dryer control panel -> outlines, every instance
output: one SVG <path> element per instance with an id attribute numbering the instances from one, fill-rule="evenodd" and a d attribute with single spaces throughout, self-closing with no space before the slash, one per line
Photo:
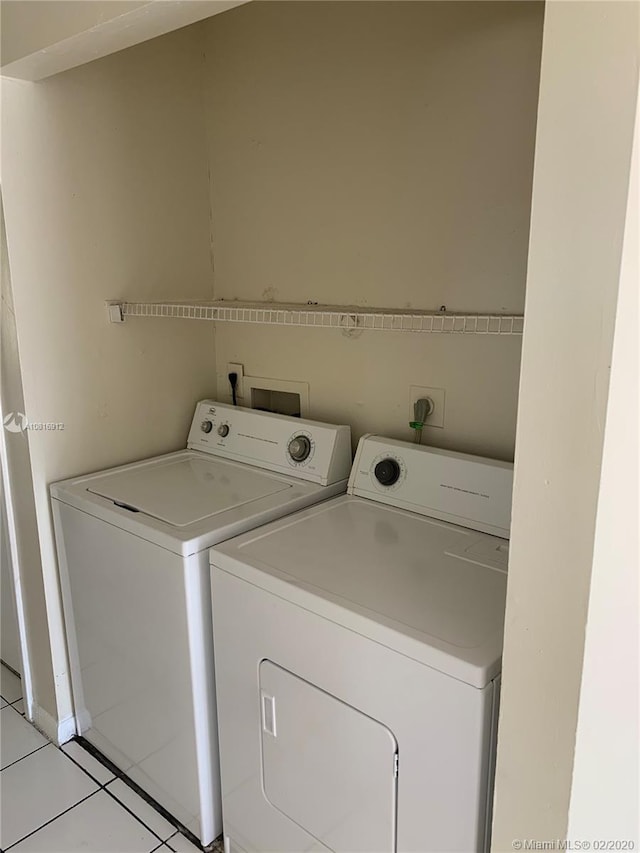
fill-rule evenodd
<path id="1" fill-rule="evenodd" d="M 188 439 L 188 448 L 285 474 L 325 485 L 348 479 L 351 467 L 351 445 L 350 426 L 333 425 L 234 406 L 205 399 L 197 404 Z"/>
<path id="2" fill-rule="evenodd" d="M 349 494 L 367 498 L 504 538 L 509 538 L 513 479 L 513 465 L 506 462 L 389 439 L 380 436 L 366 435 L 360 439 L 351 473 L 348 490 Z"/>

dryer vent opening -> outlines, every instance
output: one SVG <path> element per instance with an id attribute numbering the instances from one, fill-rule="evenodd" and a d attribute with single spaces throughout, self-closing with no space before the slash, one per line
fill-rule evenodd
<path id="1" fill-rule="evenodd" d="M 251 408 L 274 413 L 279 414 L 297 417 L 301 417 L 301 399 L 299 393 L 263 388 L 259 388 L 251 387 L 250 392 Z"/>

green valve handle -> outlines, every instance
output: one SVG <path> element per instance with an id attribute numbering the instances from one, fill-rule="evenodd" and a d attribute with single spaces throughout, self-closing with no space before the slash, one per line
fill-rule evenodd
<path id="1" fill-rule="evenodd" d="M 427 417 L 434 412 L 434 405 L 433 401 L 429 396 L 415 401 L 414 406 L 414 419 L 409 425 L 414 429 L 420 429 L 423 427 Z"/>
<path id="2" fill-rule="evenodd" d="M 420 444 L 422 437 L 422 432 L 426 418 L 433 413 L 435 407 L 433 401 L 430 397 L 417 399 L 414 404 L 414 420 L 409 423 L 410 427 L 415 431 L 414 436 L 415 443 Z"/>

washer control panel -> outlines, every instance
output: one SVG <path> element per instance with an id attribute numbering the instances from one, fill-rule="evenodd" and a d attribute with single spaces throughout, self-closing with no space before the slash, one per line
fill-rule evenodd
<path id="1" fill-rule="evenodd" d="M 513 468 L 511 463 L 404 442 L 371 435 L 367 435 L 360 439 L 351 473 L 348 490 L 350 494 L 382 502 L 505 538 L 509 538 Z"/>
<path id="2" fill-rule="evenodd" d="M 206 400 L 198 403 L 188 438 L 188 447 L 219 456 L 320 483 L 324 485 L 348 478 L 351 465 L 351 449 L 350 428 L 264 412 Z"/>

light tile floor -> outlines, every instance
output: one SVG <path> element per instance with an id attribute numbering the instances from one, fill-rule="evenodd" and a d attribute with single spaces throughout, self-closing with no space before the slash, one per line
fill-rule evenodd
<path id="1" fill-rule="evenodd" d="M 79 744 L 73 741 L 60 748 L 51 743 L 25 719 L 20 679 L 2 664 L 0 676 L 0 850 L 18 853 L 158 853 L 195 853 L 199 850 L 155 809 Z M 222 853 L 222 846 L 215 843 L 214 852 Z"/>

